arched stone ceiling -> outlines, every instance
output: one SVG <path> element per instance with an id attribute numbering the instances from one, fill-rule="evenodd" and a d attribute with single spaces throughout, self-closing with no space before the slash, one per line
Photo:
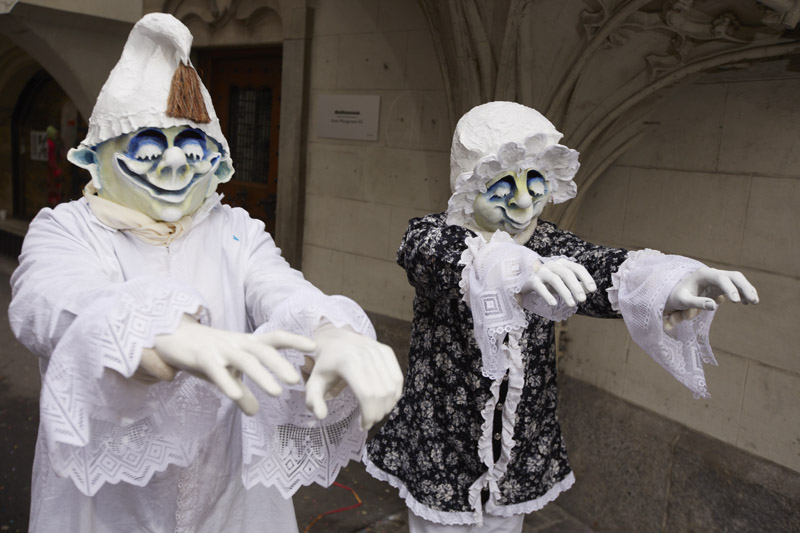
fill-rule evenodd
<path id="1" fill-rule="evenodd" d="M 574 201 L 554 207 L 547 215 L 568 229 L 573 222 L 582 198 L 607 167 L 625 152 L 646 127 L 647 117 L 670 89 L 689 82 L 698 75 L 720 69 L 746 68 L 753 63 L 800 53 L 800 34 L 794 29 L 800 17 L 800 0 L 587 0 L 566 2 L 559 0 L 418 0 L 428 19 L 442 67 L 452 125 L 469 107 L 493 100 L 515 100 L 540 110 L 565 133 L 565 143 L 581 152 L 582 167 L 576 179 L 582 192 Z"/>

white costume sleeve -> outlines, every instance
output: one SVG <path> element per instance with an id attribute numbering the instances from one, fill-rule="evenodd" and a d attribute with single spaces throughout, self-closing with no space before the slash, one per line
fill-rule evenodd
<path id="1" fill-rule="evenodd" d="M 152 346 L 155 335 L 173 332 L 184 312 L 206 322 L 203 299 L 195 290 L 178 282 L 154 278 L 138 278 L 126 281 L 110 265 L 114 250 L 92 235 L 90 226 L 75 211 L 63 206 L 54 210 L 44 209 L 31 224 L 25 240 L 19 266 L 12 277 L 13 298 L 8 312 L 12 329 L 21 342 L 46 361 L 40 404 L 42 432 L 54 470 L 61 476 L 70 478 L 82 493 L 92 495 L 105 483 L 125 482 L 143 487 L 154 474 L 172 465 L 187 466 L 196 452 L 197 437 L 210 429 L 220 396 L 203 381 L 182 373 L 175 381 L 147 386 L 129 378 L 138 367 L 143 347 Z"/>
<path id="2" fill-rule="evenodd" d="M 321 422 L 305 407 L 304 384 L 293 387 L 285 386 L 283 394 L 277 398 L 270 397 L 254 385 L 250 386 L 260 403 L 259 413 L 252 417 L 242 416 L 243 442 L 243 482 L 248 489 L 258 484 L 277 487 L 285 497 L 289 497 L 301 486 L 316 482 L 328 487 L 341 469 L 351 460 L 359 460 L 367 434 L 360 427 L 360 412 L 356 398 L 348 388 L 328 402 L 329 416 Z M 281 330 L 311 337 L 318 326 L 327 321 L 338 327 L 349 326 L 356 332 L 375 339 L 375 332 L 366 314 L 354 301 L 342 296 L 327 296 L 304 279 L 301 273 L 292 269 L 281 256 L 268 233 L 264 232 L 262 223 L 251 220 L 248 229 L 252 236 L 247 241 L 255 243 L 251 249 L 245 289 L 248 314 L 258 333 Z M 304 362 L 303 355 L 293 350 L 282 350 L 283 354 L 299 368 Z"/>
<path id="3" fill-rule="evenodd" d="M 715 311 L 701 311 L 695 319 L 682 321 L 670 331 L 666 331 L 663 326 L 664 310 L 667 300 L 673 288 L 686 277 L 704 265 L 697 261 L 682 256 L 666 255 L 654 250 L 631 251 L 616 273 L 612 274 L 612 285 L 607 292 L 613 308 L 620 311 L 633 340 L 660 365 L 694 393 L 695 397 L 709 398 L 702 363 L 716 365 L 709 342 L 708 334 Z"/>

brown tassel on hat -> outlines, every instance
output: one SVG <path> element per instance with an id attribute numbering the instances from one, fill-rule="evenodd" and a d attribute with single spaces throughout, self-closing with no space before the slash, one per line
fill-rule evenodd
<path id="1" fill-rule="evenodd" d="M 197 123 L 211 123 L 203 97 L 199 76 L 193 67 L 179 63 L 171 82 L 166 111 L 167 116 L 175 118 L 184 118 Z"/>

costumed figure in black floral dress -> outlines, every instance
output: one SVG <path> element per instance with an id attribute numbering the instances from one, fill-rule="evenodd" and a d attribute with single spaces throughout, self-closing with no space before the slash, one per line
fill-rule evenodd
<path id="1" fill-rule="evenodd" d="M 411 220 L 396 257 L 416 290 L 408 373 L 402 398 L 383 428 L 369 444 L 365 460 L 369 473 L 399 489 L 408 506 L 411 532 L 521 531 L 524 515 L 542 508 L 574 483 L 556 413 L 557 395 L 554 323 L 575 314 L 624 319 L 635 342 L 698 397 L 708 397 L 702 364 L 716 364 L 707 338 L 717 305 L 726 297 L 736 302 L 758 303 L 756 290 L 741 273 L 715 270 L 689 258 L 648 250 L 634 251 L 593 245 L 538 218 L 547 202 L 562 203 L 578 193 L 573 179 L 579 167 L 577 152 L 557 143 L 563 135 L 538 111 L 512 102 L 493 102 L 471 109 L 457 124 L 451 151 L 451 195 L 447 212 Z"/>

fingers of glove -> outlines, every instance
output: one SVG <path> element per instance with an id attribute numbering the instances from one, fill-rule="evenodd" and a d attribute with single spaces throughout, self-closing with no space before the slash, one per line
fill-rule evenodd
<path id="1" fill-rule="evenodd" d="M 577 275 L 587 292 L 593 292 L 597 290 L 596 284 L 590 273 L 588 271 L 583 265 L 569 261 L 564 261 L 563 263 L 566 268 L 568 268 Z"/>
<path id="2" fill-rule="evenodd" d="M 255 415 L 257 413 L 259 406 L 258 401 L 253 393 L 247 386 L 240 382 L 242 395 L 240 399 L 235 401 L 237 405 L 246 415 L 251 416 Z"/>
<path id="3" fill-rule="evenodd" d="M 314 370 L 307 381 L 305 389 L 306 397 L 306 407 L 314 414 L 317 419 L 321 420 L 328 416 L 328 410 L 324 398 L 326 391 L 326 382 Z"/>
<path id="4" fill-rule="evenodd" d="M 728 272 L 730 279 L 737 288 L 739 293 L 743 297 L 742 302 L 746 304 L 751 303 L 756 305 L 759 301 L 758 293 L 754 286 L 750 283 L 742 273 L 736 271 Z"/>
<path id="5" fill-rule="evenodd" d="M 568 287 L 557 274 L 546 269 L 541 269 L 537 275 L 549 286 L 571 307 L 576 305 L 574 298 Z"/>
<path id="6" fill-rule="evenodd" d="M 393 399 L 393 381 L 389 372 L 381 358 L 375 357 L 381 355 L 369 349 L 362 349 L 360 354 L 361 364 L 359 365 L 364 377 L 362 385 L 363 389 L 357 396 L 361 401 L 363 397 L 362 408 L 362 429 L 366 430 L 385 415 Z"/>
<path id="7" fill-rule="evenodd" d="M 586 295 L 584 289 L 575 272 L 564 264 L 570 261 L 563 260 L 558 262 L 554 267 L 552 271 L 559 277 L 569 290 L 574 300 L 581 302 L 586 301 Z"/>
<path id="8" fill-rule="evenodd" d="M 261 344 L 265 344 L 274 348 L 279 349 L 289 348 L 304 352 L 313 352 L 317 347 L 316 343 L 310 338 L 284 331 L 274 331 L 255 336 Z"/>
<path id="9" fill-rule="evenodd" d="M 554 296 L 548 289 L 540 277 L 542 270 L 539 274 L 535 275 L 532 281 L 532 291 L 541 297 L 548 305 L 553 306 L 557 305 L 557 300 Z"/>
<path id="10" fill-rule="evenodd" d="M 683 308 L 682 310 L 695 308 L 703 310 L 714 310 L 717 308 L 717 304 L 714 299 L 705 297 L 696 296 L 689 294 L 681 296 L 680 301 Z"/>
<path id="11" fill-rule="evenodd" d="M 158 380 L 167 381 L 171 381 L 175 378 L 176 370 L 165 362 L 163 360 L 153 349 L 143 349 L 141 354 L 140 367 L 147 373 Z"/>
<path id="12" fill-rule="evenodd" d="M 733 302 L 739 302 L 741 298 L 738 290 L 729 277 L 727 272 L 714 270 L 705 281 L 706 283 L 715 287 L 724 295 Z"/>
<path id="13" fill-rule="evenodd" d="M 299 374 L 292 364 L 275 349 L 267 345 L 252 342 L 243 344 L 243 347 L 246 352 L 256 357 L 260 363 L 272 372 L 278 380 L 291 385 L 298 383 L 300 379 Z"/>
<path id="14" fill-rule="evenodd" d="M 389 346 L 381 345 L 381 351 L 391 374 L 395 388 L 394 403 L 398 401 L 402 393 L 404 378 L 401 368 L 393 350 Z"/>
<path id="15" fill-rule="evenodd" d="M 216 362 L 207 361 L 201 365 L 201 369 L 205 374 L 208 380 L 215 384 L 222 392 L 232 400 L 237 401 L 241 398 L 243 393 L 240 384 L 236 379 L 232 377 L 228 370 L 222 365 Z"/>
<path id="16" fill-rule="evenodd" d="M 258 359 L 248 352 L 238 351 L 231 350 L 227 358 L 231 365 L 246 375 L 260 388 L 269 395 L 274 396 L 279 396 L 283 390 L 280 386 L 264 367 Z"/>
<path id="17" fill-rule="evenodd" d="M 357 399 L 361 410 L 361 423 L 362 429 L 367 430 L 380 418 L 381 402 L 370 383 L 360 368 L 356 365 L 349 365 L 343 376 L 347 382 Z"/>
<path id="18" fill-rule="evenodd" d="M 341 379 L 334 384 L 333 384 L 325 394 L 323 398 L 327 401 L 335 398 L 347 387 L 347 383 Z"/>

